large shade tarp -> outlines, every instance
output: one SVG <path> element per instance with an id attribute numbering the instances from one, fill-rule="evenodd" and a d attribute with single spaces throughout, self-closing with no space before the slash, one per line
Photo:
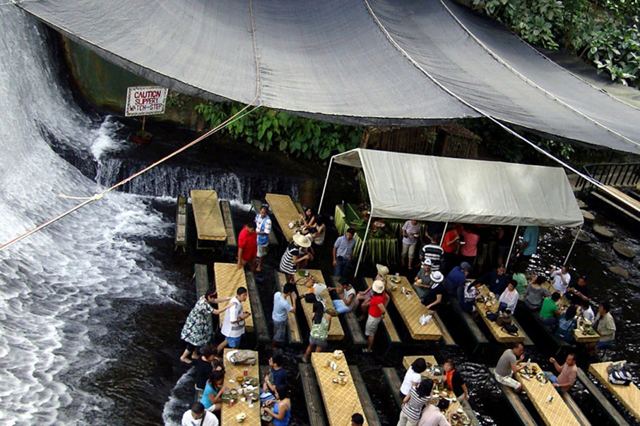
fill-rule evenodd
<path id="1" fill-rule="evenodd" d="M 355 149 L 333 157 L 334 163 L 363 169 L 370 199 L 372 215 L 376 217 L 496 225 L 581 226 L 583 218 L 564 170 L 560 168 L 418 155 L 361 149 Z"/>
<path id="2" fill-rule="evenodd" d="M 20 7 L 112 61 L 151 80 L 186 93 L 211 98 L 223 98 L 346 122 L 386 125 L 411 125 L 487 115 L 499 120 L 554 135 L 628 152 L 640 153 L 640 111 L 595 88 L 554 63 L 498 25 L 446 0 L 365 0 L 361 1 L 315 0 L 32 0 L 19 3 Z"/>

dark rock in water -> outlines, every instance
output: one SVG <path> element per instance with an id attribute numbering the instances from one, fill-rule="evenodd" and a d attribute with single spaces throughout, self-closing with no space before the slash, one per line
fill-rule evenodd
<path id="1" fill-rule="evenodd" d="M 625 279 L 629 279 L 630 275 L 628 271 L 619 265 L 609 266 L 608 270 L 613 273 Z"/>
<path id="2" fill-rule="evenodd" d="M 577 204 L 580 209 L 584 209 L 588 207 L 586 203 L 583 201 L 579 199 L 576 199 Z"/>
<path id="3" fill-rule="evenodd" d="M 622 257 L 628 259 L 632 259 L 634 258 L 636 254 L 633 248 L 628 245 L 618 241 L 613 243 L 613 248 L 616 253 Z"/>
<path id="4" fill-rule="evenodd" d="M 609 262 L 613 261 L 615 256 L 610 252 L 606 251 L 597 251 L 597 257 L 601 260 L 605 262 Z"/>
<path id="5" fill-rule="evenodd" d="M 595 215 L 589 211 L 581 209 L 581 212 L 585 221 L 591 221 L 595 220 Z"/>
<path id="6" fill-rule="evenodd" d="M 604 238 L 611 239 L 615 236 L 614 235 L 612 231 L 607 227 L 603 225 L 594 225 L 593 228 L 594 233 Z"/>
<path id="7" fill-rule="evenodd" d="M 574 229 L 570 232 L 575 239 L 577 233 L 579 233 L 578 238 L 577 236 L 578 241 L 583 242 L 590 242 L 591 240 L 590 236 L 585 232 L 579 229 Z"/>

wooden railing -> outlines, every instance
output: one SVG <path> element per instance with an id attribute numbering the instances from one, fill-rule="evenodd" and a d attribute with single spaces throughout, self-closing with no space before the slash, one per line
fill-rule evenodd
<path id="1" fill-rule="evenodd" d="M 632 163 L 610 163 L 590 164 L 583 166 L 585 173 L 589 176 L 605 185 L 617 187 L 632 187 L 637 185 L 640 181 L 640 162 Z M 590 188 L 592 184 L 580 176 L 575 185 L 576 189 L 582 190 Z"/>

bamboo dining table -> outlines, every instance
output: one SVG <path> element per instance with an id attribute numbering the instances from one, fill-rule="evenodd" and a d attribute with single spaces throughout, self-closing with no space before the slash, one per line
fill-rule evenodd
<path id="1" fill-rule="evenodd" d="M 236 263 L 222 263 L 216 262 L 214 265 L 214 273 L 217 293 L 219 297 L 234 297 L 238 288 L 243 287 L 247 288 L 246 278 L 244 269 L 238 269 Z M 251 333 L 254 329 L 253 314 L 245 319 L 245 330 Z M 250 299 L 249 297 L 242 305 L 245 312 L 252 313 Z M 220 324 L 222 324 L 225 312 L 220 313 Z M 226 304 L 221 304 L 220 308 L 224 308 Z"/>
<path id="2" fill-rule="evenodd" d="M 487 313 L 492 312 L 497 312 L 498 308 L 498 303 L 496 299 L 495 305 L 488 306 L 484 302 L 476 301 L 475 305 L 483 321 L 497 342 L 502 343 L 523 342 L 528 339 L 522 328 L 512 316 L 512 321 L 518 328 L 518 335 L 513 335 L 508 333 L 494 321 L 492 321 L 487 317 Z M 489 289 L 484 285 L 480 287 L 480 294 L 484 296 L 489 295 Z"/>
<path id="3" fill-rule="evenodd" d="M 265 199 L 279 224 L 281 230 L 287 241 L 291 243 L 293 236 L 298 230 L 294 227 L 289 227 L 290 223 L 298 221 L 300 217 L 300 212 L 289 195 L 267 193 Z"/>
<path id="4" fill-rule="evenodd" d="M 339 317 L 332 318 L 329 330 L 328 340 L 333 341 L 339 341 L 345 339 L 345 333 L 340 321 Z M 318 283 L 325 283 L 321 270 L 308 269 L 301 271 L 302 277 L 299 272 L 295 276 L 296 280 L 300 282 L 301 286 L 306 280 L 304 274 L 308 273 L 313 280 Z M 301 291 L 300 286 L 298 291 L 301 296 L 300 304 L 301 304 L 309 329 L 311 328 L 313 319 L 313 304 L 305 301 L 302 297 L 306 290 Z M 335 309 L 334 305 L 327 288 L 320 295 L 326 308 L 331 308 Z"/>
<path id="5" fill-rule="evenodd" d="M 435 319 L 437 313 L 429 310 L 422 304 L 415 290 L 406 277 L 402 276 L 393 277 L 387 276 L 386 281 L 386 287 L 390 296 L 391 300 L 402 318 L 411 336 L 415 340 L 426 340 L 437 341 L 443 338 L 443 333 Z M 420 318 L 424 315 L 432 315 L 430 321 L 423 325 L 420 322 Z M 400 281 L 396 283 L 392 282 L 395 279 Z"/>
<path id="6" fill-rule="evenodd" d="M 261 426 L 260 404 L 259 400 L 251 402 L 245 401 L 241 398 L 232 405 L 226 402 L 222 404 L 221 413 L 221 425 L 225 425 L 240 424 L 235 417 L 243 413 L 247 416 L 241 425 Z M 260 380 L 259 369 L 257 362 L 253 365 L 235 365 L 228 360 L 227 355 L 230 351 L 234 351 L 234 349 L 224 349 L 224 357 L 223 361 L 225 370 L 225 386 L 229 388 L 239 388 L 240 386 L 236 379 L 238 377 L 244 377 L 245 369 L 247 373 L 246 376 Z M 258 358 L 258 352 L 253 351 L 256 361 Z"/>

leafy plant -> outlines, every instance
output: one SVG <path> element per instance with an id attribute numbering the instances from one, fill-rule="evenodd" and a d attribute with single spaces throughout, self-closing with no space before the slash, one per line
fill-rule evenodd
<path id="1" fill-rule="evenodd" d="M 332 154 L 345 151 L 358 146 L 362 135 L 362 129 L 358 127 L 344 126 L 295 116 L 286 112 L 262 108 L 230 124 L 225 130 L 233 139 L 246 141 L 263 151 L 276 149 L 296 157 L 326 159 Z M 211 127 L 216 126 L 229 116 L 235 114 L 243 107 L 239 104 L 203 103 L 195 107 L 196 112 L 202 116 Z"/>

